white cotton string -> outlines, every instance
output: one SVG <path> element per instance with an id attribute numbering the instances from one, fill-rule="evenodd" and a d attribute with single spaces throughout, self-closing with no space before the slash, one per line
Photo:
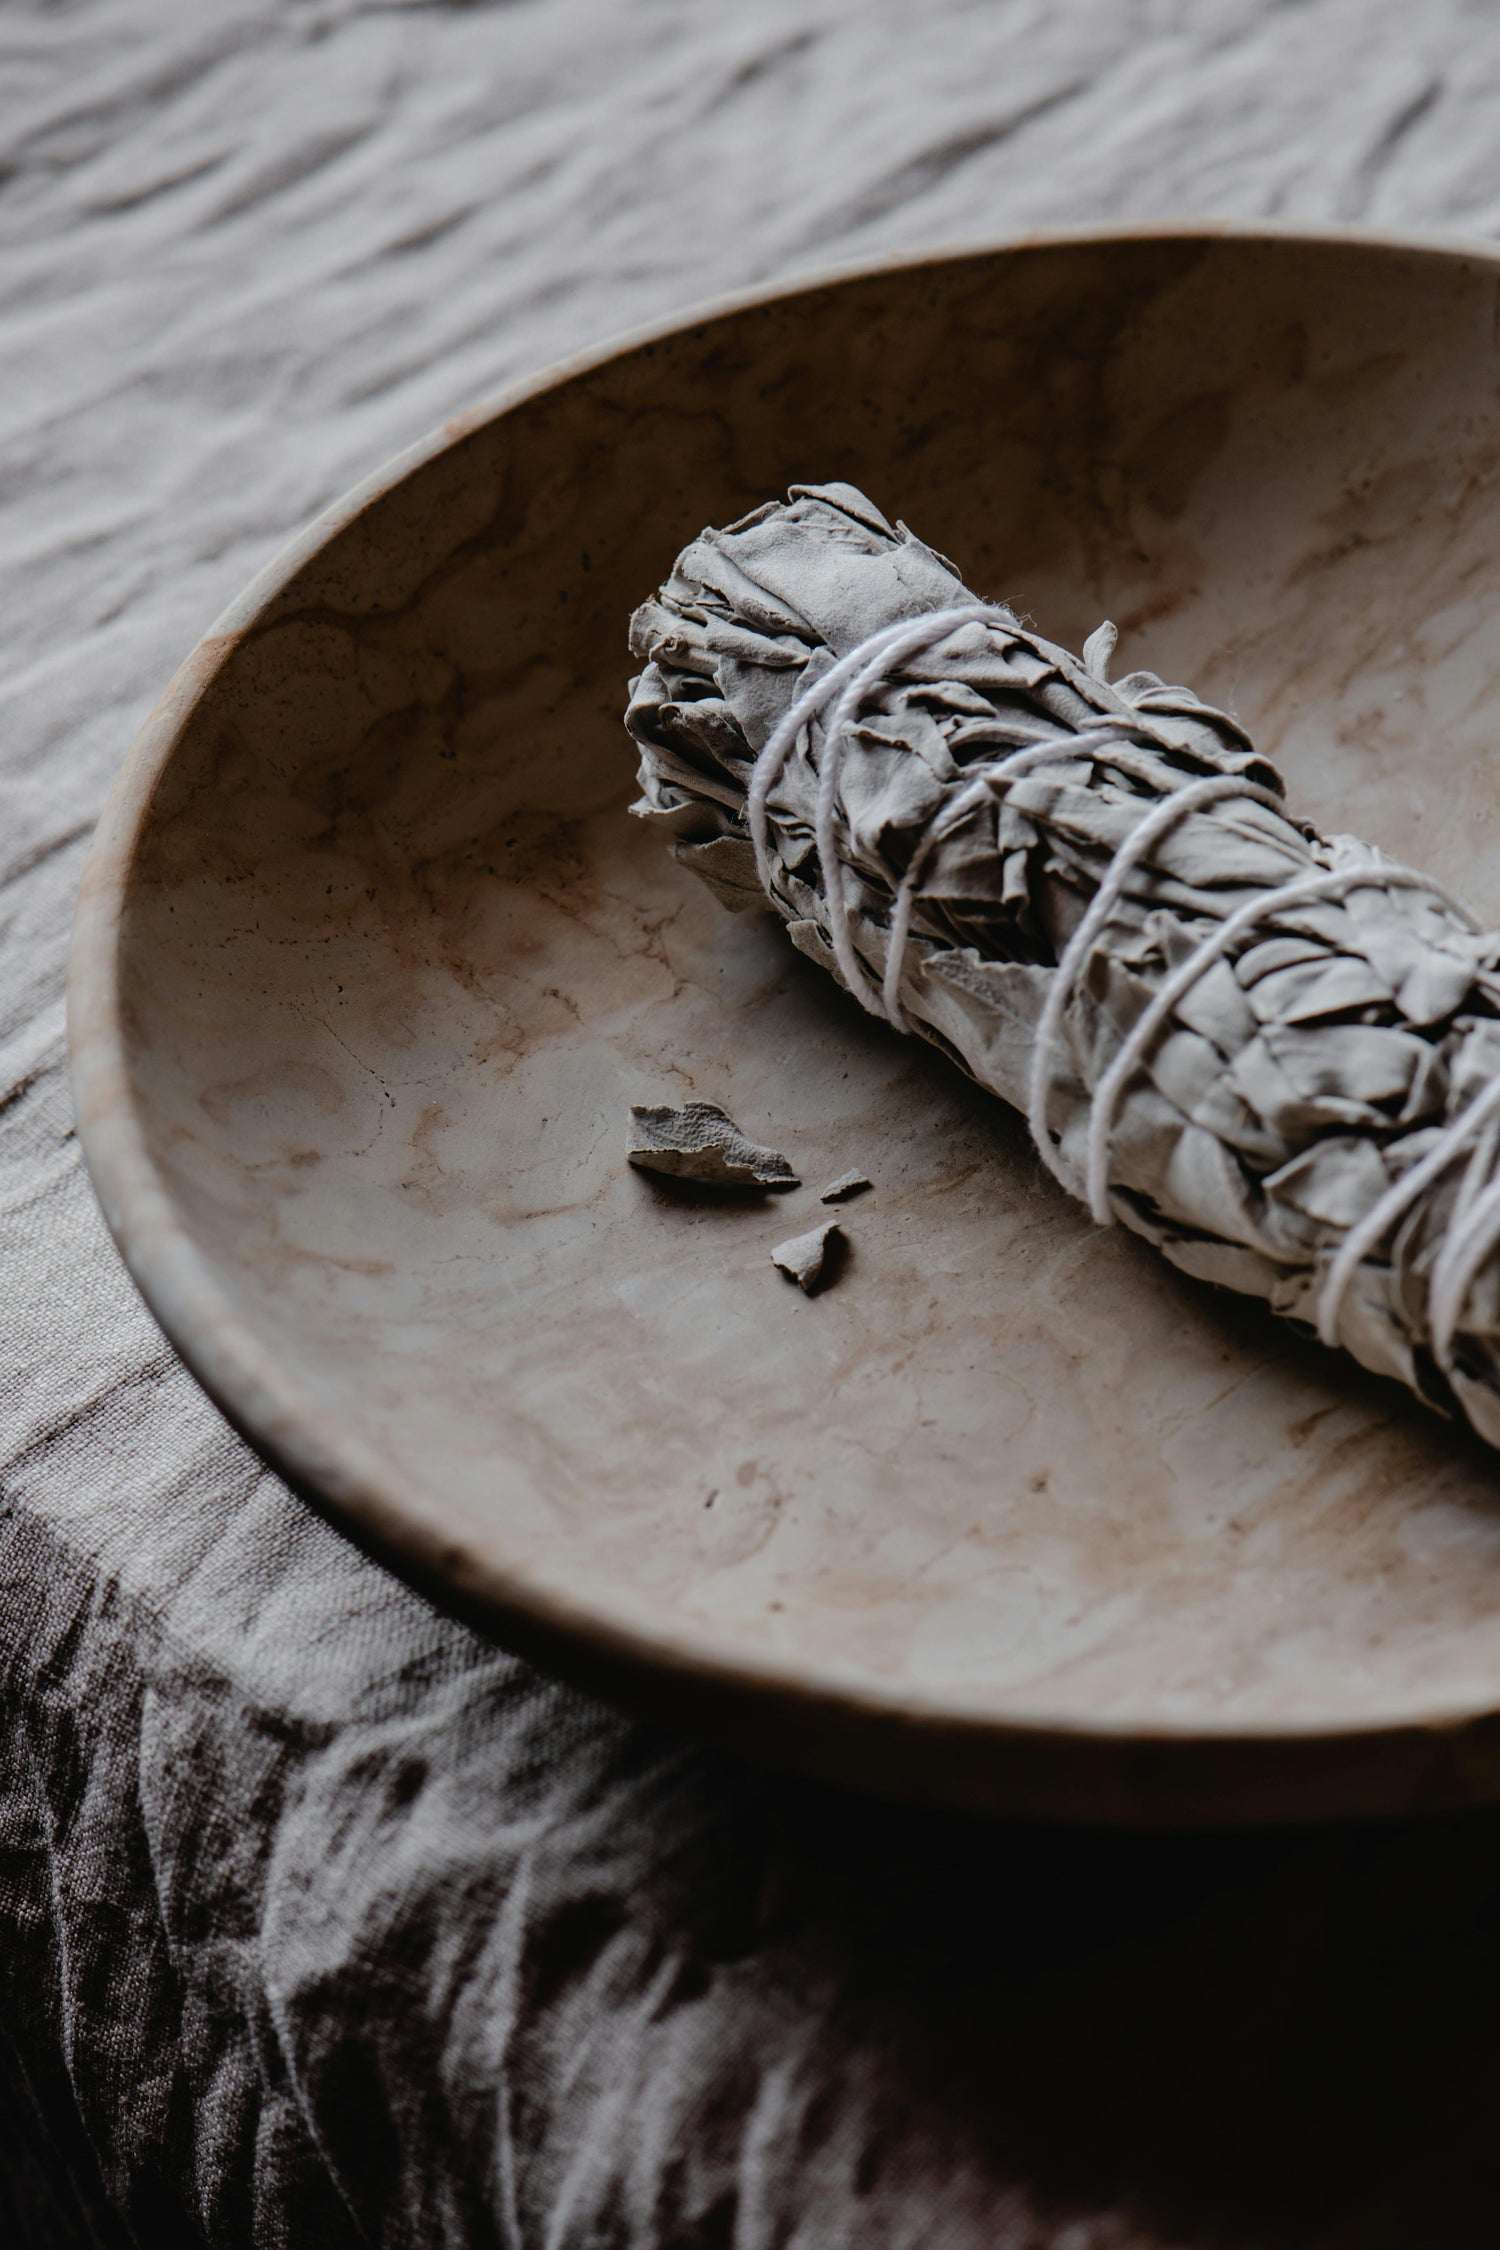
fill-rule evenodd
<path id="1" fill-rule="evenodd" d="M 1088 759 L 1119 740 L 1114 729 L 1100 728 L 1043 742 L 1026 744 L 978 770 L 969 785 L 942 807 L 920 837 L 895 894 L 881 999 L 887 1017 L 899 1030 L 911 1030 L 900 994 L 916 890 L 936 847 L 961 825 L 964 818 L 994 796 L 993 783 L 1016 778 L 1042 764 Z M 976 735 L 965 736 L 965 748 L 973 744 Z"/>
<path id="2" fill-rule="evenodd" d="M 1271 790 L 1237 776 L 1217 775 L 1199 780 L 1165 798 L 1130 831 L 1117 850 L 1094 897 L 1060 957 L 1038 1025 L 1028 1088 L 1028 1120 L 1034 1143 L 1051 1173 L 1071 1192 L 1078 1194 L 1053 1146 L 1047 1115 L 1055 1049 L 1060 1042 L 1064 1013 L 1078 977 L 1124 891 L 1129 875 L 1149 848 L 1187 814 L 1229 797 L 1255 800 L 1285 816 L 1284 804 Z"/>
<path id="3" fill-rule="evenodd" d="M 1485 1233 L 1497 1144 L 1497 1118 L 1492 1113 L 1481 1129 L 1458 1187 L 1428 1283 L 1429 1333 L 1434 1355 L 1442 1369 L 1451 1375 L 1453 1340 L 1474 1274 L 1460 1271 L 1458 1261 L 1476 1241 L 1480 1246 L 1474 1269 L 1493 1246 L 1493 1236 Z M 1485 1092 L 1493 1094 L 1496 1081 Z"/>
<path id="4" fill-rule="evenodd" d="M 1451 1222 L 1429 1282 L 1429 1325 L 1434 1356 L 1447 1374 L 1452 1372 L 1453 1344 L 1470 1289 L 1482 1266 L 1500 1241 L 1500 1180 L 1492 1180 L 1460 1223 Z"/>
<path id="5" fill-rule="evenodd" d="M 969 608 L 938 612 L 885 629 L 866 644 L 869 660 L 849 678 L 827 724 L 819 767 L 814 829 L 828 912 L 833 950 L 847 985 L 870 1013 L 885 1016 L 880 990 L 871 982 L 857 956 L 850 931 L 843 865 L 839 855 L 837 827 L 838 789 L 848 731 L 866 694 L 882 675 L 968 622 L 1001 622 L 1013 629 L 1014 619 L 990 605 L 974 605 Z"/>
<path id="6" fill-rule="evenodd" d="M 940 814 L 923 833 L 898 886 L 891 918 L 881 998 L 886 1016 L 898 1030 L 911 1030 L 900 993 L 916 886 L 937 844 L 957 827 L 968 814 L 993 796 L 990 783 L 1010 770 L 1012 761 L 1008 758 L 986 768 L 984 773 L 944 806 Z"/>
<path id="7" fill-rule="evenodd" d="M 1298 880 L 1256 896 L 1214 928 L 1165 981 L 1126 1038 L 1092 1095 L 1087 1166 L 1087 1190 L 1091 1212 L 1099 1224 L 1111 1223 L 1107 1178 L 1110 1134 L 1123 1090 L 1176 1005 L 1212 964 L 1257 924 L 1289 909 L 1364 888 L 1411 888 L 1433 894 L 1468 923 L 1468 913 L 1435 882 L 1399 866 L 1371 862 Z"/>
<path id="8" fill-rule="evenodd" d="M 1449 1223 L 1450 1231 L 1460 1228 L 1479 1194 L 1489 1180 L 1494 1169 L 1497 1148 L 1500 1144 L 1499 1121 L 1492 1113 L 1487 1119 L 1473 1149 L 1455 1197 Z"/>
<path id="9" fill-rule="evenodd" d="M 826 728 L 818 779 L 815 830 L 834 954 L 847 986 L 871 1013 L 883 1013 L 880 997 L 858 961 L 849 931 L 842 864 L 837 851 L 836 817 L 837 787 L 846 732 L 862 699 L 881 674 L 968 623 L 983 622 L 1016 628 L 1012 614 L 996 605 L 977 602 L 900 621 L 873 634 L 795 698 L 759 753 L 747 790 L 746 811 L 760 879 L 765 889 L 772 889 L 767 835 L 769 797 L 801 730 L 837 693 L 840 699 Z"/>
<path id="10" fill-rule="evenodd" d="M 1441 1176 L 1480 1127 L 1500 1110 L 1500 1080 L 1495 1078 L 1441 1133 L 1426 1155 L 1391 1185 L 1358 1223 L 1349 1230 L 1330 1266 L 1318 1298 L 1317 1325 L 1320 1339 L 1331 1346 L 1338 1343 L 1338 1320 L 1343 1298 L 1358 1267 L 1410 1205 Z"/>
<path id="11" fill-rule="evenodd" d="M 853 948 L 837 835 L 838 787 L 847 733 L 871 687 L 898 664 L 972 621 L 1015 628 L 1010 611 L 978 602 L 896 623 L 868 638 L 795 698 L 756 759 L 747 791 L 747 817 L 762 885 L 769 891 L 768 799 L 802 728 L 838 697 L 824 733 L 814 826 L 833 950 L 845 982 L 868 1011 L 909 1029 L 900 991 L 917 888 L 935 849 L 994 789 L 1039 765 L 1102 755 L 1128 764 L 1131 746 L 1125 730 L 1110 724 L 1016 749 L 981 769 L 923 830 L 895 893 L 881 989 L 869 980 Z M 1500 1078 L 1494 1079 L 1441 1133 L 1422 1159 L 1396 1181 L 1346 1234 L 1317 1295 L 1317 1330 L 1325 1344 L 1337 1344 L 1341 1305 L 1358 1268 L 1400 1217 L 1479 1135 L 1430 1279 L 1428 1313 L 1434 1357 L 1446 1372 L 1468 1293 L 1483 1263 L 1500 1242 L 1500 1177 L 1479 1188 L 1493 1162 L 1500 1115 Z M 1115 1223 L 1109 1195 L 1110 1142 L 1120 1099 L 1177 1004 L 1205 972 L 1256 926 L 1282 913 L 1363 888 L 1420 890 L 1440 903 L 1472 931 L 1475 920 L 1440 884 L 1398 865 L 1372 861 L 1296 880 L 1251 899 L 1211 930 L 1161 986 L 1101 1077 L 1090 1100 L 1084 1196 L 1097 1223 Z M 1065 1013 L 1078 978 L 1143 855 L 1186 814 L 1230 797 L 1260 802 L 1285 817 L 1284 803 L 1274 792 L 1239 776 L 1211 774 L 1167 796 L 1130 831 L 1115 852 L 1092 901 L 1059 958 L 1036 1031 L 1028 1090 L 1028 1123 L 1038 1153 L 1060 1183 L 1077 1194 L 1053 1143 L 1047 1115 Z M 1084 644 L 1085 669 L 1104 683 L 1118 635 L 1107 621 Z"/>
<path id="12" fill-rule="evenodd" d="M 773 730 L 755 760 L 746 794 L 746 814 L 760 879 L 768 893 L 772 888 L 768 835 L 768 803 L 771 790 L 780 777 L 801 727 L 812 719 L 836 691 L 866 663 L 870 643 L 865 642 L 836 663 L 826 674 L 800 691 Z"/>

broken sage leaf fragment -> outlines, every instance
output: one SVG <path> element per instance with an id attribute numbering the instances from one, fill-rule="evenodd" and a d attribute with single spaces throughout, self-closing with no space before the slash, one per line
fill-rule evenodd
<path id="1" fill-rule="evenodd" d="M 771 1252 L 772 1262 L 806 1294 L 813 1294 L 825 1280 L 831 1246 L 842 1237 L 838 1219 L 828 1219 L 817 1224 L 812 1229 L 779 1244 Z"/>
<path id="2" fill-rule="evenodd" d="M 722 1108 L 708 1102 L 691 1102 L 680 1108 L 632 1105 L 628 1162 L 639 1169 L 709 1185 L 781 1190 L 801 1184 L 784 1154 L 751 1142 Z"/>
<path id="3" fill-rule="evenodd" d="M 785 923 L 789 940 L 882 1021 L 926 1040 L 1026 1117 L 1040 1162 L 1104 1224 L 1124 1224 L 1189 1275 L 1255 1296 L 1500 1445 L 1500 942 L 1438 883 L 1350 835 L 1324 833 L 1288 806 L 1283 778 L 1233 718 L 1145 670 L 1110 680 L 1114 628 L 1101 626 L 1078 657 L 966 586 L 948 561 L 850 485 L 805 486 L 691 542 L 630 626 L 637 671 L 627 714 L 642 792 L 635 806 L 730 907 L 762 901 Z"/>

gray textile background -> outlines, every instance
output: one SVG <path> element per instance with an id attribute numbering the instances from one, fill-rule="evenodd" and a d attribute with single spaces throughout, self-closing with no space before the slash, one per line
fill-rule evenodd
<path id="1" fill-rule="evenodd" d="M 69 912 L 91 822 L 142 713 L 215 611 L 311 513 L 446 413 L 571 347 L 730 286 L 877 248 L 1098 216 L 1264 213 L 1490 231 L 1500 222 L 1500 10 L 1472 0 L 523 0 L 451 7 L 330 0 L 12 0 L 0 10 L 0 1261 L 0 2240 L 25 2244 L 403 2245 L 842 2250 L 1193 2250 L 1210 2244 L 1409 2245 L 1488 2238 L 1500 2185 L 1500 1826 L 1490 1819 L 1342 1837 L 1149 1843 L 974 1828 L 841 1801 L 646 1733 L 537 1678 L 430 1611 L 293 1502 L 226 1431 L 162 1344 L 117 1268 L 79 1169 L 63 1076 L 62 976 Z"/>

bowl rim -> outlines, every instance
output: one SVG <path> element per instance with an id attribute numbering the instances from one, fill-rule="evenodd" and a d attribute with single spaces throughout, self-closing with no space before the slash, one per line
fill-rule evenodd
<path id="1" fill-rule="evenodd" d="M 367 1552 L 452 1610 L 587 1686 L 666 1714 L 662 1691 L 711 1690 L 764 1707 L 767 1698 L 863 1726 L 1005 1744 L 1219 1750 L 1378 1744 L 1471 1730 L 1500 1716 L 1500 1680 L 1490 1700 L 1415 1702 L 1383 1714 L 1246 1721 L 1059 1714 L 1018 1702 L 1002 1714 L 960 1690 L 937 1692 L 887 1685 L 863 1673 L 810 1672 L 784 1651 L 717 1650 L 710 1638 L 625 1620 L 571 1594 L 553 1578 L 479 1554 L 415 1483 L 364 1443 L 252 1328 L 176 1211 L 137 1107 L 125 1043 L 121 983 L 123 919 L 135 860 L 155 792 L 204 693 L 234 649 L 303 568 L 387 492 L 434 458 L 525 404 L 657 342 L 781 301 L 890 274 L 1037 251 L 1146 243 L 1296 244 L 1471 261 L 1500 276 L 1500 244 L 1465 236 L 1271 221 L 1168 220 L 1044 229 L 948 242 L 825 266 L 690 305 L 549 364 L 446 419 L 323 510 L 253 577 L 196 644 L 144 721 L 109 795 L 88 854 L 74 918 L 67 978 L 68 1048 L 78 1134 L 87 1171 L 120 1254 L 153 1317 L 211 1399 L 269 1465 Z"/>

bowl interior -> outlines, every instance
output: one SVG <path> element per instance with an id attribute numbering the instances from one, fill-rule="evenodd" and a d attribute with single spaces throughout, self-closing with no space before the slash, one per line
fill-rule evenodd
<path id="1" fill-rule="evenodd" d="M 925 1051 L 869 1022 L 768 924 L 729 916 L 629 817 L 625 621 L 689 537 L 801 482 L 849 478 L 1051 635 L 1076 645 L 1104 614 L 1121 626 L 1121 668 L 1150 667 L 1234 708 L 1282 765 L 1299 809 L 1382 844 L 1500 912 L 1496 487 L 1500 464 L 1496 266 L 1481 257 L 1346 242 L 1202 237 L 1044 245 L 897 268 L 732 312 L 627 351 L 451 435 L 320 544 L 231 643 L 217 648 L 141 804 L 116 954 L 129 1100 L 172 1216 L 301 1405 L 226 1399 L 271 1450 L 304 1463 L 334 1505 L 513 1616 L 534 1605 L 694 1665 L 957 1720 L 1226 1735 L 1394 1724 L 1500 1704 L 1500 1509 L 1493 1458 L 1253 1307 L 1184 1281 L 1130 1237 L 1100 1234 L 1037 1167 L 1019 1122 Z M 710 1098 L 793 1157 L 805 1189 L 761 1204 L 706 1203 L 653 1184 L 623 1163 L 628 1102 Z M 877 1184 L 846 1216 L 852 1254 L 837 1287 L 806 1301 L 770 1267 L 769 1247 L 813 1218 L 818 1187 L 852 1163 Z"/>

